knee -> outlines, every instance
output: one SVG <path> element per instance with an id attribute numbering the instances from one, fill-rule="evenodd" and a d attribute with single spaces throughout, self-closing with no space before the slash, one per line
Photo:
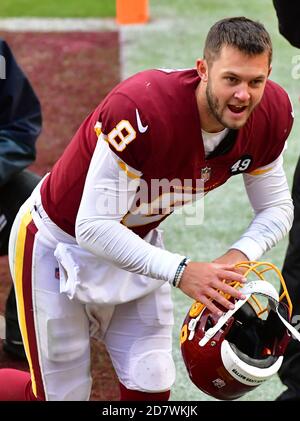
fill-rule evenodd
<path id="1" fill-rule="evenodd" d="M 170 390 L 175 381 L 175 367 L 174 362 L 170 353 L 164 350 L 153 350 L 134 357 L 130 362 L 129 377 L 129 382 L 123 382 L 127 388 L 134 389 L 149 393 L 156 393 Z"/>

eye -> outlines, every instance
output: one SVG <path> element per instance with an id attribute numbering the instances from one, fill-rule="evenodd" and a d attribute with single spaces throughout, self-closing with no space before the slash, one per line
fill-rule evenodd
<path id="1" fill-rule="evenodd" d="M 226 76 L 225 79 L 229 84 L 234 84 L 238 83 L 238 79 L 236 77 L 230 76 Z"/>
<path id="2" fill-rule="evenodd" d="M 257 79 L 252 81 L 251 80 L 250 85 L 253 87 L 259 87 L 262 83 L 263 85 L 263 80 L 261 79 Z"/>

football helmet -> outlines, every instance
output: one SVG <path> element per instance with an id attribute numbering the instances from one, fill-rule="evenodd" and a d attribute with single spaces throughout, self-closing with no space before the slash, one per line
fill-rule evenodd
<path id="1" fill-rule="evenodd" d="M 265 262 L 243 262 L 235 266 L 244 268 L 247 281 L 244 285 L 237 282 L 229 283 L 235 288 L 239 288 L 246 298 L 238 300 L 227 294 L 222 294 L 235 305 L 233 310 L 226 310 L 215 303 L 220 309 L 224 311 L 221 317 L 214 315 L 201 302 L 195 302 L 191 307 L 184 321 L 181 331 L 181 349 L 184 362 L 191 380 L 198 388 L 207 394 L 221 400 L 232 400 L 240 397 L 263 383 L 278 371 L 282 363 L 284 351 L 292 335 L 300 341 L 300 334 L 289 323 L 292 311 L 292 304 L 284 281 L 280 272 L 273 264 Z M 271 273 L 279 280 L 284 290 L 280 298 L 274 286 L 265 277 Z"/>

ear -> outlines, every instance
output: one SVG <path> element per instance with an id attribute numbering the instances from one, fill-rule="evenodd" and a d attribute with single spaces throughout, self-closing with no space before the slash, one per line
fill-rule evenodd
<path id="1" fill-rule="evenodd" d="M 207 61 L 204 59 L 197 59 L 196 64 L 197 71 L 199 76 L 203 82 L 207 82 L 208 78 L 208 68 Z"/>

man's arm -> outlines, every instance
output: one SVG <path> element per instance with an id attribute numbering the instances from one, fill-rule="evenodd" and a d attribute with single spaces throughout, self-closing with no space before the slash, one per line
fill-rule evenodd
<path id="1" fill-rule="evenodd" d="M 11 51 L 6 43 L 0 39 L 0 55 L 4 58 L 5 68 L 5 79 L 0 79 L 0 187 L 6 183 L 12 176 L 29 166 L 35 159 L 35 143 L 41 129 L 41 110 L 39 101 L 34 92 L 28 80 L 18 65 Z"/>
<path id="2" fill-rule="evenodd" d="M 112 152 L 104 138 L 100 135 L 96 147 L 86 180 L 82 198 L 76 221 L 76 239 L 81 247 L 125 270 L 143 274 L 158 279 L 169 281 L 175 276 L 176 269 L 184 257 L 153 246 L 145 241 L 121 223 L 122 219 L 126 215 L 135 196 L 139 183 L 139 172 L 130 167 L 130 173 L 136 174 L 136 178 L 130 178 L 127 173 L 118 166 L 120 159 Z"/>
<path id="3" fill-rule="evenodd" d="M 120 222 L 127 213 L 139 185 L 138 171 L 130 167 L 130 172 L 137 175 L 137 179 L 129 179 L 125 172 L 121 171 L 117 163 L 119 159 L 112 152 L 104 139 L 100 136 L 97 143 L 86 180 L 85 186 L 76 222 L 76 238 L 79 245 L 83 248 L 122 269 L 132 272 L 145 275 L 151 278 L 165 280 L 172 284 L 177 271 L 184 256 L 159 248 L 148 243 Z M 223 296 L 217 292 L 218 289 L 239 298 L 241 293 L 221 281 L 227 279 L 243 282 L 243 277 L 235 271 L 234 266 L 213 263 L 199 262 L 190 262 L 184 271 L 179 287 L 183 292 L 192 298 L 207 304 L 208 308 L 214 312 L 219 311 L 210 300 L 210 296 L 214 298 L 227 308 L 231 305 Z"/>
<path id="4" fill-rule="evenodd" d="M 293 219 L 293 205 L 285 173 L 283 167 L 283 159 L 281 154 L 274 162 L 262 168 L 265 172 L 259 175 L 246 174 L 243 176 L 246 190 L 255 215 L 249 227 L 237 242 L 232 245 L 231 249 L 239 250 L 250 260 L 257 260 L 267 251 L 276 245 L 289 231 L 291 227 Z"/>
<path id="5" fill-rule="evenodd" d="M 283 0 L 273 0 L 273 2 L 277 15 L 279 27 L 279 32 L 294 46 L 300 48 L 300 4 L 299 0 L 289 0 L 291 1 Z"/>

